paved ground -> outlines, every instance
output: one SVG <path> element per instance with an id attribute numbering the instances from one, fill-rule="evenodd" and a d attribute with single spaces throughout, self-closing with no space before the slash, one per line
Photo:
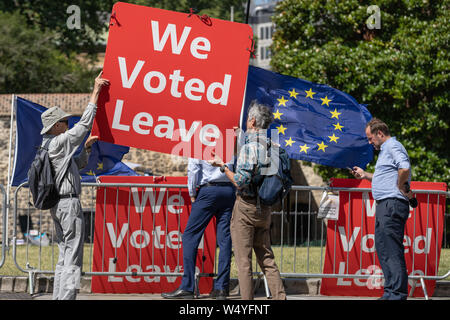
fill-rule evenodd
<path id="1" fill-rule="evenodd" d="M 77 300 L 167 300 L 162 298 L 160 294 L 92 294 L 82 293 L 77 296 Z M 368 301 L 371 300 L 377 300 L 377 298 L 369 297 L 347 297 L 333 296 L 311 295 L 297 295 L 288 295 L 287 299 L 290 300 L 353 300 L 351 301 L 360 300 Z M 52 296 L 51 293 L 43 293 L 31 295 L 27 293 L 10 293 L 2 292 L 0 295 L 0 300 L 51 300 Z M 193 299 L 196 301 L 203 301 L 212 300 L 206 295 L 202 295 L 197 299 Z M 450 297 L 432 297 L 431 300 L 450 300 Z M 260 301 L 267 301 L 266 297 L 260 295 L 256 296 L 255 300 Z M 231 297 L 227 298 L 232 301 L 240 301 L 240 296 L 236 295 Z M 408 300 L 421 301 L 426 300 L 423 298 L 411 298 Z"/>

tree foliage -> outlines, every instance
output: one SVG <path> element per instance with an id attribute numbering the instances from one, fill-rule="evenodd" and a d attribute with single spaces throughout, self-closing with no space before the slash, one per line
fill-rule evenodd
<path id="1" fill-rule="evenodd" d="M 93 77 L 96 71 L 92 70 L 77 60 L 74 53 L 68 56 L 62 53 L 53 42 L 56 36 L 53 32 L 43 32 L 36 27 L 28 26 L 23 16 L 18 13 L 0 13 L 0 52 L 0 93 L 32 93 L 65 92 L 89 92 Z"/>
<path id="2" fill-rule="evenodd" d="M 116 0 L 63 0 L 59 1 L 49 0 L 5 0 L 0 2 L 0 18 L 2 22 L 0 26 L 0 93 L 78 92 L 89 92 L 93 76 L 98 72 L 89 66 L 95 61 L 97 53 L 105 52 L 104 41 L 109 25 L 108 17 Z M 235 21 L 242 21 L 243 15 L 243 6 L 241 0 L 208 1 L 204 0 L 197 1 L 189 0 L 135 0 L 127 2 L 181 12 L 189 13 L 191 7 L 199 15 L 207 14 L 213 18 L 230 19 L 230 6 L 235 6 Z M 71 27 L 72 18 L 74 14 L 79 14 L 79 28 Z M 78 12 L 71 10 L 75 5 Z"/>
<path id="3" fill-rule="evenodd" d="M 102 52 L 104 48 L 99 45 L 108 29 L 109 25 L 108 17 L 116 0 L 2 0 L 0 4 L 0 11 L 7 12 L 13 12 L 18 11 L 26 18 L 28 25 L 37 27 L 42 31 L 51 30 L 58 35 L 57 42 L 58 48 L 67 54 L 74 52 L 81 52 L 91 54 Z M 175 11 L 189 13 L 191 8 L 196 9 L 196 13 L 207 14 L 212 17 L 229 20 L 231 6 L 235 6 L 235 21 L 242 21 L 243 13 L 243 0 L 131 0 L 126 2 Z M 80 16 L 80 28 L 69 27 L 73 6 L 76 6 Z"/>
<path id="4" fill-rule="evenodd" d="M 232 5 L 234 8 L 234 22 L 242 22 L 244 15 L 244 6 L 245 0 L 134 0 L 133 3 L 153 7 L 180 12 L 189 13 L 191 8 L 195 10 L 196 13 L 201 15 L 206 14 L 213 18 L 216 18 L 226 20 L 230 20 L 230 9 Z"/>
<path id="5" fill-rule="evenodd" d="M 104 50 L 98 45 L 104 34 L 108 29 L 107 15 L 111 12 L 112 4 L 117 1 L 109 0 L 60 0 L 56 1 L 52 0 L 4 0 L 0 2 L 0 11 L 13 13 L 17 11 L 25 18 L 28 25 L 29 26 L 38 28 L 41 32 L 47 32 L 50 30 L 56 34 L 55 43 L 60 50 L 69 56 L 73 52 L 80 52 L 92 54 Z M 70 26 L 70 19 L 74 12 L 70 10 L 71 5 L 79 7 L 80 23 L 80 28 L 74 28 Z"/>
<path id="6" fill-rule="evenodd" d="M 449 89 L 450 64 L 448 47 L 450 31 L 448 2 L 443 0 L 416 1 L 387 0 L 377 1 L 380 10 L 381 28 L 370 30 L 367 25 L 367 19 L 372 15 L 366 10 L 374 2 L 366 1 L 285 0 L 280 2 L 273 20 L 276 25 L 273 46 L 272 66 L 275 71 L 314 82 L 326 84 L 348 93 L 361 103 L 367 105 L 372 115 L 385 121 L 389 126 L 392 133 L 407 148 L 413 167 L 413 180 L 449 182 L 450 178 L 448 138 L 449 134 L 450 102 Z M 326 178 L 333 176 L 344 176 L 344 172 L 328 167 L 320 167 L 319 171 Z M 374 161 L 368 168 L 373 170 Z"/>

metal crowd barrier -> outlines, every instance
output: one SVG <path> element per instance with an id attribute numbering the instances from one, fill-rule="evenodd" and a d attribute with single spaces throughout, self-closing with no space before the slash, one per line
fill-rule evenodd
<path id="1" fill-rule="evenodd" d="M 326 226 L 323 220 L 317 218 L 317 211 L 313 211 L 313 192 L 331 191 L 336 192 L 370 192 L 370 189 L 358 188 L 333 188 L 327 187 L 293 186 L 290 197 L 295 205 L 294 211 L 281 210 L 272 214 L 272 220 L 276 229 L 280 235 L 273 247 L 275 252 L 275 258 L 280 269 L 281 277 L 286 278 L 341 278 L 364 279 L 373 278 L 373 275 L 338 273 L 323 273 L 324 255 L 324 250 L 326 242 Z M 13 219 L 14 223 L 13 238 L 13 259 L 18 269 L 29 274 L 30 284 L 30 294 L 33 290 L 33 279 L 36 274 L 54 274 L 58 251 L 53 243 L 54 236 L 53 232 L 54 228 L 49 212 L 36 210 L 31 204 L 31 199 L 25 208 L 18 208 L 18 194 L 24 191 L 28 193 L 28 199 L 32 198 L 27 188 L 23 188 L 27 185 L 22 183 L 16 190 L 14 196 L 14 212 Z M 44 216 L 51 225 L 48 238 L 51 249 L 45 254 L 50 255 L 50 268 L 44 268 L 43 245 L 44 240 L 41 236 L 33 242 L 40 249 L 37 257 L 31 255 L 29 248 L 32 243 L 31 238 L 27 237 L 20 253 L 26 257 L 19 257 L 18 251 L 20 246 L 18 236 L 17 223 L 19 215 L 38 216 L 39 236 L 43 232 Z M 98 187 L 118 188 L 128 187 L 145 188 L 174 188 L 180 190 L 187 189 L 187 185 L 179 185 L 108 183 L 82 183 L 83 190 L 81 199 L 90 215 L 86 221 L 89 228 L 88 239 L 93 242 L 93 215 L 96 203 L 96 192 Z M 93 245 L 85 245 L 85 256 L 88 249 L 89 260 L 89 270 L 83 270 L 82 274 L 88 276 L 147 276 L 182 277 L 182 272 L 128 272 L 92 271 Z M 450 276 L 450 271 L 441 276 L 419 275 L 409 276 L 409 278 L 420 281 L 426 300 L 428 297 L 424 280 L 441 280 Z M 264 280 L 267 297 L 271 296 L 264 276 L 258 269 L 256 259 L 252 259 L 255 263 L 254 274 Z M 450 197 L 450 193 L 442 191 L 413 190 L 414 193 L 438 194 Z M 212 277 L 216 275 L 217 269 L 217 255 L 214 264 L 214 273 L 197 273 L 197 284 L 199 277 Z M 303 205 L 304 210 L 298 209 L 302 192 L 307 192 L 308 203 Z M 314 267 L 309 264 L 317 259 L 317 251 L 320 251 L 319 265 Z M 304 267 L 298 265 L 298 261 L 304 261 Z M 2 245 L 2 264 L 4 259 L 4 250 Z M 293 233 L 285 230 L 291 228 L 295 229 Z M 289 256 L 293 249 L 293 257 Z M 298 259 L 298 254 L 304 259 Z M 299 249 L 304 254 L 298 253 Z M 316 254 L 311 254 L 313 250 Z"/>
<path id="2" fill-rule="evenodd" d="M 354 279 L 383 278 L 384 276 L 355 274 L 349 274 L 348 269 L 343 273 L 323 273 L 324 253 L 324 247 L 326 240 L 326 229 L 325 224 L 321 219 L 317 218 L 317 211 L 311 211 L 311 200 L 313 191 L 348 192 L 350 198 L 352 193 L 358 193 L 371 192 L 371 188 L 350 188 L 302 186 L 293 186 L 291 194 L 294 193 L 295 203 L 295 211 L 290 213 L 294 216 L 294 237 L 293 241 L 294 253 L 294 263 L 291 268 L 290 272 L 286 272 L 284 267 L 287 259 L 283 253 L 285 239 L 283 229 L 293 221 L 289 222 L 284 218 L 281 219 L 281 227 L 280 254 L 279 259 L 275 254 L 275 258 L 279 261 L 280 275 L 284 278 L 332 278 L 341 279 L 345 278 Z M 306 231 L 307 232 L 306 239 L 303 239 L 303 243 L 306 243 L 306 266 L 303 272 L 299 272 L 295 262 L 296 262 L 297 243 L 302 241 L 297 241 L 297 229 L 298 217 L 306 217 L 307 218 Z M 441 276 L 422 275 L 409 275 L 409 279 L 419 280 L 424 293 L 425 299 L 429 300 L 424 280 L 442 280 L 450 276 L 450 270 Z M 311 243 L 320 244 L 320 264 L 317 272 L 311 272 L 310 268 L 311 254 Z M 297 207 L 300 192 L 308 192 L 308 212 L 298 212 Z M 423 190 L 411 190 L 416 194 L 427 194 L 427 208 L 429 204 L 429 197 L 431 194 L 444 195 L 450 199 L 450 192 L 443 191 Z M 316 224 L 316 236 L 312 238 L 311 226 Z M 320 235 L 317 235 L 317 222 L 320 222 Z M 417 280 L 414 284 L 409 296 L 413 295 Z M 287 213 L 281 210 L 280 215 L 287 215 Z M 444 225 L 443 235 L 444 239 L 446 234 Z M 333 261 L 333 270 L 337 270 L 334 265 L 336 261 Z M 429 212 L 427 209 L 427 221 L 429 220 Z M 435 261 L 436 269 L 439 261 Z M 358 269 L 362 268 L 361 261 Z M 415 218 L 415 209 L 414 210 L 414 220 Z M 438 195 L 438 204 L 440 198 Z M 436 260 L 438 259 L 438 255 L 436 255 Z M 259 273 L 260 277 L 263 274 Z"/>
<path id="3" fill-rule="evenodd" d="M 14 215 L 13 219 L 14 223 L 13 242 L 13 259 L 16 266 L 20 271 L 29 274 L 30 292 L 32 294 L 34 285 L 33 280 L 37 274 L 54 274 L 58 256 L 58 252 L 57 245 L 53 243 L 55 238 L 53 220 L 51 219 L 49 210 L 45 211 L 35 209 L 31 203 L 31 195 L 26 187 L 28 183 L 24 183 L 17 187 L 14 196 Z M 81 198 L 82 203 L 91 203 L 89 208 L 83 207 L 84 211 L 90 212 L 89 218 L 84 220 L 88 228 L 87 239 L 92 240 L 92 245 L 84 246 L 84 258 L 88 250 L 89 271 L 83 270 L 81 275 L 90 276 L 129 276 L 134 277 L 138 276 L 165 277 L 180 277 L 184 274 L 180 272 L 115 272 L 105 271 L 102 267 L 102 271 L 92 271 L 94 227 L 93 213 L 96 205 L 96 196 L 97 188 L 105 187 L 110 188 L 145 188 L 164 188 L 177 189 L 181 192 L 182 189 L 187 189 L 187 185 L 165 184 L 138 184 L 116 183 L 82 183 L 83 192 Z M 38 235 L 35 239 L 27 237 L 19 244 L 17 223 L 20 210 L 28 217 L 38 215 L 39 217 L 37 224 L 39 226 Z M 24 190 L 28 193 L 27 208 L 18 208 L 18 194 Z M 49 220 L 51 227 L 47 230 L 50 234 L 45 241 L 43 239 L 43 217 L 45 214 Z M 43 251 L 47 245 L 47 240 L 50 247 L 50 253 L 46 252 L 50 257 L 50 268 L 43 268 L 46 263 L 43 258 Z M 196 273 L 196 283 L 197 285 L 196 292 L 198 296 L 198 283 L 200 277 L 212 277 L 216 274 L 210 273 Z M 32 257 L 29 249 L 31 245 L 38 246 L 39 253 L 37 257 Z M 21 232 L 29 235 L 31 230 L 27 218 L 27 227 Z M 25 248 L 21 250 L 25 256 L 22 260 L 18 252 L 21 245 L 25 245 Z M 182 246 L 178 246 L 178 256 L 182 259 L 180 250 Z M 104 261 L 104 252 L 102 247 L 101 260 Z M 105 230 L 105 224 L 101 227 Z"/>

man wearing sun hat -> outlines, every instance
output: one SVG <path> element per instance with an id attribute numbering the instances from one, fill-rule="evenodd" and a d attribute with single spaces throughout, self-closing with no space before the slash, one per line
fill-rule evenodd
<path id="1" fill-rule="evenodd" d="M 91 136 L 86 140 L 84 148 L 78 157 L 74 157 L 75 152 L 91 129 L 97 108 L 97 101 L 102 87 L 109 84 L 108 80 L 101 78 L 101 74 L 96 78 L 94 88 L 89 103 L 79 121 L 69 131 L 68 126 L 68 119 L 71 115 L 65 112 L 56 106 L 45 111 L 41 116 L 43 127 L 41 134 L 43 138 L 42 146 L 48 148 L 48 153 L 54 170 L 56 182 L 61 198 L 57 205 L 49 210 L 54 221 L 59 252 L 58 261 L 55 270 L 53 300 L 75 300 L 79 284 L 82 264 L 84 233 L 84 220 L 79 196 L 81 192 L 81 183 L 79 169 L 84 167 L 87 163 L 91 145 L 99 138 L 95 136 Z"/>

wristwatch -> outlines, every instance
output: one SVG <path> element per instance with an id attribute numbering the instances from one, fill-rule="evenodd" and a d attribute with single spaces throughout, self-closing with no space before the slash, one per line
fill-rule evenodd
<path id="1" fill-rule="evenodd" d="M 225 172 L 225 168 L 228 168 L 226 164 L 224 164 L 224 165 L 220 167 L 220 170 L 223 174 Z"/>

